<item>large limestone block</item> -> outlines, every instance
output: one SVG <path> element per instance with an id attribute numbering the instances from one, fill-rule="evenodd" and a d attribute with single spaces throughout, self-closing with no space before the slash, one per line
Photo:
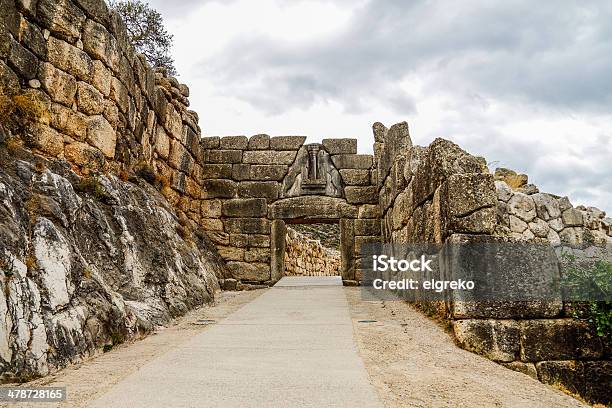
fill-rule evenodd
<path id="1" fill-rule="evenodd" d="M 270 230 L 271 222 L 264 218 L 232 218 L 224 220 L 225 227 L 225 231 L 231 234 L 269 234 Z"/>
<path id="2" fill-rule="evenodd" d="M 88 120 L 87 116 L 77 111 L 77 112 L 60 104 L 54 103 L 51 107 L 51 125 L 59 131 L 80 141 L 85 141 L 88 125 Z"/>
<path id="3" fill-rule="evenodd" d="M 114 158 L 116 145 L 116 140 L 117 136 L 115 131 L 105 118 L 102 116 L 91 116 L 88 121 L 87 138 L 88 142 L 101 151 L 107 158 Z"/>
<path id="4" fill-rule="evenodd" d="M 494 318 L 498 319 L 531 318 L 545 318 L 558 316 L 562 308 L 560 282 L 560 274 L 557 257 L 553 249 L 548 244 L 537 244 L 526 242 L 515 242 L 507 238 L 483 235 L 467 235 L 455 234 L 447 239 L 444 252 L 443 275 L 448 280 L 474 281 L 475 287 L 470 291 L 454 291 L 448 294 L 452 297 L 452 313 L 455 318 Z"/>
<path id="5" fill-rule="evenodd" d="M 254 164 L 250 166 L 249 175 L 250 180 L 264 181 L 281 181 L 285 176 L 287 174 L 288 168 L 286 165 L 256 165 Z"/>
<path id="6" fill-rule="evenodd" d="M 513 194 L 512 189 L 503 181 L 496 180 L 495 182 L 495 186 L 498 194 L 499 200 L 503 201 L 504 202 L 508 202 L 512 196 Z"/>
<path id="7" fill-rule="evenodd" d="M 516 216 L 522 220 L 526 222 L 531 222 L 536 216 L 536 207 L 534 201 L 532 197 L 522 193 L 516 192 L 509 201 L 508 205 L 510 213 Z"/>
<path id="8" fill-rule="evenodd" d="M 268 214 L 269 218 L 276 219 L 330 219 L 335 220 L 343 218 L 357 218 L 357 207 L 349 204 L 344 199 L 321 196 L 302 196 L 292 198 L 282 199 L 275 202 L 269 207 Z"/>
<path id="9" fill-rule="evenodd" d="M 541 219 L 537 218 L 531 223 L 529 223 L 529 228 L 530 230 L 536 237 L 541 238 L 547 238 L 549 234 L 550 228 L 548 224 L 544 221 Z"/>
<path id="10" fill-rule="evenodd" d="M 130 99 L 129 92 L 126 86 L 117 78 L 113 76 L 111 79 L 111 83 L 110 92 L 109 96 L 111 100 L 115 102 L 120 111 L 124 114 L 128 112 L 130 103 Z"/>
<path id="11" fill-rule="evenodd" d="M 519 323 L 513 320 L 471 319 L 457 320 L 453 322 L 453 331 L 455 336 L 461 347 L 472 352 L 482 355 L 494 361 L 507 362 L 513 361 L 518 357 L 520 348 L 520 334 Z"/>
<path id="12" fill-rule="evenodd" d="M 276 182 L 270 181 L 253 181 L 251 182 L 240 182 L 238 185 L 238 196 L 246 198 L 264 198 L 270 201 L 276 200 L 278 198 L 280 190 L 280 184 Z"/>
<path id="13" fill-rule="evenodd" d="M 370 175 L 370 171 L 365 169 L 342 169 L 339 171 L 343 181 L 346 185 L 361 186 L 367 186 L 371 185 Z"/>
<path id="14" fill-rule="evenodd" d="M 356 219 L 354 226 L 354 234 L 357 236 L 376 236 L 380 234 L 380 220 L 374 219 Z"/>
<path id="15" fill-rule="evenodd" d="M 576 227 L 584 225 L 584 221 L 582 212 L 574 208 L 570 208 L 562 212 L 562 220 L 565 226 L 570 227 Z"/>
<path id="16" fill-rule="evenodd" d="M 346 199 L 349 204 L 374 204 L 378 203 L 378 189 L 374 186 L 365 187 L 355 186 L 348 186 L 344 188 Z"/>
<path id="17" fill-rule="evenodd" d="M 201 203 L 201 216 L 207 218 L 216 218 L 221 217 L 222 211 L 222 204 L 221 200 L 202 200 Z"/>
<path id="18" fill-rule="evenodd" d="M 39 62 L 36 56 L 31 52 L 20 44 L 15 41 L 11 41 L 10 50 L 8 60 L 8 62 L 19 75 L 27 80 L 30 80 L 36 77 Z"/>
<path id="19" fill-rule="evenodd" d="M 270 149 L 282 151 L 283 150 L 298 150 L 304 143 L 307 137 L 303 136 L 278 136 L 270 138 Z"/>
<path id="20" fill-rule="evenodd" d="M 225 136 L 220 139 L 220 149 L 232 149 L 245 150 L 248 145 L 248 138 L 245 136 Z"/>
<path id="21" fill-rule="evenodd" d="M 52 32 L 62 38 L 73 41 L 79 38 L 81 29 L 86 17 L 79 7 L 70 0 L 39 0 L 37 3 L 36 16 L 43 26 L 47 28 Z"/>
<path id="22" fill-rule="evenodd" d="M 94 0 L 75 0 L 81 7 L 86 13 L 88 16 L 103 24 L 110 25 L 110 15 L 108 7 L 104 1 Z"/>
<path id="23" fill-rule="evenodd" d="M 250 234 L 252 235 L 248 235 L 248 245 L 251 247 L 264 247 L 262 248 L 270 247 L 270 235 L 268 234 Z"/>
<path id="24" fill-rule="evenodd" d="M 52 128 L 41 123 L 32 124 L 32 128 L 28 133 L 27 140 L 28 144 L 53 157 L 60 157 L 63 153 L 64 144 L 63 136 Z"/>
<path id="25" fill-rule="evenodd" d="M 114 68 L 118 67 L 120 56 L 120 52 L 115 40 L 107 30 L 105 27 L 91 20 L 87 20 L 84 27 L 83 40 L 83 45 L 84 49 L 92 58 L 103 61 L 106 65 Z"/>
<path id="26" fill-rule="evenodd" d="M 264 282 L 270 280 L 270 265 L 266 263 L 232 262 L 228 262 L 227 265 L 234 279 L 245 281 L 253 281 Z"/>
<path id="27" fill-rule="evenodd" d="M 377 219 L 380 223 L 381 214 L 380 209 L 381 208 L 377 205 L 366 204 L 359 207 L 358 214 L 358 218 L 363 219 Z"/>
<path id="28" fill-rule="evenodd" d="M 202 218 L 199 223 L 199 224 L 203 230 L 207 231 L 211 231 L 222 232 L 224 227 L 223 223 L 220 219 L 214 218 Z M 218 243 L 220 242 L 216 242 L 214 243 Z"/>
<path id="29" fill-rule="evenodd" d="M 20 87 L 19 79 L 12 69 L 7 66 L 1 59 L 0 62 L 0 92 L 7 94 L 15 93 Z M 76 89 L 76 82 L 75 87 Z"/>
<path id="30" fill-rule="evenodd" d="M 247 262 L 258 262 L 269 263 L 271 254 L 270 248 L 251 248 L 246 250 L 244 254 L 244 260 Z"/>
<path id="31" fill-rule="evenodd" d="M 232 179 L 232 164 L 202 164 L 202 175 L 204 179 Z"/>
<path id="32" fill-rule="evenodd" d="M 244 261 L 245 254 L 245 250 L 243 248 L 239 248 L 231 246 L 217 246 L 217 250 L 220 256 L 226 261 Z"/>
<path id="33" fill-rule="evenodd" d="M 103 95 L 94 87 L 84 82 L 79 81 L 77 85 L 77 102 L 78 110 L 88 115 L 98 115 L 103 113 L 105 107 Z"/>
<path id="34" fill-rule="evenodd" d="M 234 181 L 230 180 L 222 179 L 208 179 L 202 181 L 202 187 L 204 191 L 203 199 L 224 198 L 232 198 L 236 196 L 237 190 L 237 185 Z"/>
<path id="35" fill-rule="evenodd" d="M 92 76 L 92 80 L 91 84 L 97 89 L 106 97 L 110 96 L 112 77 L 110 70 L 99 60 L 94 60 L 92 63 L 93 71 Z"/>
<path id="36" fill-rule="evenodd" d="M 209 163 L 229 164 L 240 163 L 242 160 L 243 153 L 242 150 L 204 150 L 204 162 Z"/>
<path id="37" fill-rule="evenodd" d="M 526 361 L 561 360 L 584 359 L 599 359 L 602 355 L 602 345 L 601 340 L 586 322 L 574 319 L 543 319 L 539 320 L 526 320 L 521 323 L 521 341 L 523 346 L 521 352 L 521 360 Z"/>
<path id="38" fill-rule="evenodd" d="M 528 224 L 523 221 L 519 218 L 513 215 L 509 215 L 509 224 L 511 232 L 522 234 L 524 231 L 528 229 Z"/>
<path id="39" fill-rule="evenodd" d="M 74 77 L 56 68 L 52 64 L 44 62 L 40 65 L 38 73 L 38 79 L 40 80 L 42 87 L 49 95 L 53 101 L 63 104 L 69 107 L 71 107 L 74 101 L 77 90 L 77 82 Z"/>
<path id="40" fill-rule="evenodd" d="M 96 171 L 102 170 L 105 162 L 104 154 L 99 150 L 84 143 L 78 142 L 73 142 L 75 143 L 68 144 L 65 149 L 65 156 L 68 161 L 77 165 L 83 167 Z"/>
<path id="41" fill-rule="evenodd" d="M 560 217 L 561 215 L 558 199 L 548 194 L 543 193 L 539 193 L 531 196 L 535 204 L 538 217 L 546 221 Z"/>
<path id="42" fill-rule="evenodd" d="M 460 218 L 486 207 L 494 207 L 497 203 L 497 196 L 493 176 L 489 174 L 474 173 L 472 174 L 457 174 L 450 176 L 447 180 L 443 199 L 448 217 Z"/>
<path id="43" fill-rule="evenodd" d="M 50 63 L 56 67 L 74 76 L 78 79 L 90 83 L 93 70 L 93 64 L 91 58 L 84 52 L 78 48 L 64 41 L 51 37 L 48 39 L 48 58 Z"/>
<path id="44" fill-rule="evenodd" d="M 250 199 L 235 199 L 224 201 L 222 211 L 222 215 L 230 217 L 256 217 L 260 216 L 265 217 L 267 213 L 267 204 L 265 198 L 254 198 Z"/>
<path id="45" fill-rule="evenodd" d="M 238 163 L 232 165 L 232 173 L 231 178 L 237 181 L 251 180 L 250 179 L 250 169 L 251 165 L 249 164 L 244 164 Z"/>
<path id="46" fill-rule="evenodd" d="M 339 154 L 357 154 L 357 139 L 347 138 L 343 138 L 341 139 L 323 139 L 322 142 L 323 147 L 332 155 Z"/>
<path id="47" fill-rule="evenodd" d="M 518 174 L 514 171 L 509 169 L 503 168 L 497 168 L 495 171 L 495 179 L 505 182 L 511 189 L 515 190 L 527 185 L 528 181 L 528 176 L 524 174 Z"/>
<path id="48" fill-rule="evenodd" d="M 571 361 L 543 361 L 535 364 L 539 380 L 544 383 L 557 386 L 561 385 L 570 392 L 581 395 L 584 395 L 585 388 L 584 381 L 584 363 L 581 361 Z"/>
<path id="49" fill-rule="evenodd" d="M 243 162 L 250 164 L 283 164 L 287 165 L 293 163 L 296 157 L 297 151 L 286 151 L 264 150 L 260 150 L 256 151 L 245 151 L 243 157 Z"/>
<path id="50" fill-rule="evenodd" d="M 266 134 L 259 134 L 250 137 L 248 145 L 248 149 L 253 150 L 266 150 L 270 149 L 270 136 Z"/>
<path id="51" fill-rule="evenodd" d="M 219 148 L 220 144 L 220 137 L 216 136 L 209 136 L 207 137 L 203 137 L 200 142 L 201 147 L 205 149 L 214 149 Z"/>
<path id="52" fill-rule="evenodd" d="M 191 159 L 191 157 L 184 145 L 180 141 L 176 139 L 172 139 L 170 146 L 170 153 L 168 163 L 173 168 L 189 173 L 189 166 Z"/>
<path id="53" fill-rule="evenodd" d="M 155 150 L 162 159 L 168 159 L 170 152 L 170 139 L 165 130 L 162 126 L 158 125 L 157 124 L 155 133 L 154 146 Z"/>
<path id="54" fill-rule="evenodd" d="M 372 155 L 352 154 L 340 154 L 332 156 L 332 160 L 335 167 L 339 169 L 369 169 L 372 167 L 373 159 Z"/>

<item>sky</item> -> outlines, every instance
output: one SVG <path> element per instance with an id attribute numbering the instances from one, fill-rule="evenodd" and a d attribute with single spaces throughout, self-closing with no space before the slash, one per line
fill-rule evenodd
<path id="1" fill-rule="evenodd" d="M 359 153 L 372 153 L 372 123 L 379 121 L 387 126 L 407 120 L 413 144 L 427 145 L 438 136 L 454 141 L 470 153 L 486 157 L 491 167 L 507 167 L 526 174 L 544 192 L 569 196 L 574 205 L 596 206 L 612 213 L 612 23 L 612 1 L 529 1 L 341 0 L 185 0 L 178 2 L 150 0 L 150 4 L 162 13 L 168 31 L 174 35 L 173 53 L 180 80 L 191 88 L 191 108 L 198 112 L 203 135 L 306 135 L 309 142 L 342 137 L 358 138 Z"/>

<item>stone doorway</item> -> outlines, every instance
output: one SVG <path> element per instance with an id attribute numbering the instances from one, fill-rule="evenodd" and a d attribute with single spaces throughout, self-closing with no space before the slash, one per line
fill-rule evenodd
<path id="1" fill-rule="evenodd" d="M 271 206 L 270 214 L 272 218 L 270 247 L 271 251 L 271 277 L 273 281 L 279 280 L 285 273 L 285 261 L 287 226 L 294 224 L 338 224 L 340 259 L 340 274 L 343 280 L 355 280 L 355 246 L 354 225 L 355 209 L 344 200 L 339 198 L 320 196 L 307 196 L 279 200 Z"/>

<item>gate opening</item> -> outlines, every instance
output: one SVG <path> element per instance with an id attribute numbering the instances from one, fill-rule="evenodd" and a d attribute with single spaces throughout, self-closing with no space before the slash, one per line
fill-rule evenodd
<path id="1" fill-rule="evenodd" d="M 286 230 L 284 260 L 284 276 L 342 276 L 341 270 L 342 262 L 340 248 L 340 231 L 338 223 L 309 223 L 307 224 L 288 224 Z"/>

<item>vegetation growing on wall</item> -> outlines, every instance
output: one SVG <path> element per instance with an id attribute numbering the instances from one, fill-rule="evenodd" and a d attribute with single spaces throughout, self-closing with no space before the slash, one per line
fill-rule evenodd
<path id="1" fill-rule="evenodd" d="M 580 299 L 593 299 L 587 302 L 580 302 L 573 305 L 573 314 L 575 318 L 587 321 L 595 327 L 597 335 L 601 337 L 608 345 L 612 345 L 612 301 L 609 300 L 612 294 L 612 263 L 602 260 L 598 260 L 586 266 L 578 263 L 576 257 L 569 253 L 563 253 L 562 258 L 564 266 L 564 274 L 563 279 L 566 287 L 570 289 L 569 298 L 579 296 Z"/>

